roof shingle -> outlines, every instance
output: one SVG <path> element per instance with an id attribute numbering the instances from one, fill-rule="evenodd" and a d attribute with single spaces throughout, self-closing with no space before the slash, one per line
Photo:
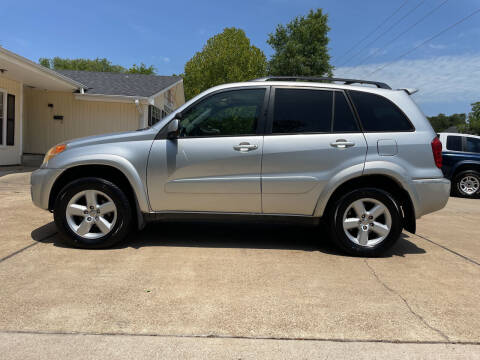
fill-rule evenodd
<path id="1" fill-rule="evenodd" d="M 106 72 L 96 72 L 69 70 L 55 70 L 59 73 L 85 85 L 89 88 L 85 89 L 87 94 L 119 95 L 128 96 L 132 96 L 149 97 L 155 94 L 179 81 L 182 78 L 178 76 L 161 76 L 155 75 L 133 74 Z"/>

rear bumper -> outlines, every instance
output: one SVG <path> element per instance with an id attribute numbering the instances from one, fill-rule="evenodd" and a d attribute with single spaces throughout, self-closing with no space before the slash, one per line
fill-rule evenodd
<path id="1" fill-rule="evenodd" d="M 51 190 L 55 181 L 61 173 L 62 173 L 63 169 L 54 169 L 42 168 L 34 171 L 31 175 L 31 194 L 32 202 L 38 207 L 47 210 L 49 205 L 49 199 Z"/>
<path id="2" fill-rule="evenodd" d="M 447 204 L 450 193 L 451 184 L 449 180 L 444 178 L 440 178 L 436 179 L 421 179 L 413 180 L 413 183 L 417 197 L 417 203 L 415 207 L 415 213 L 417 219 L 424 215 L 430 213 L 440 210 Z"/>

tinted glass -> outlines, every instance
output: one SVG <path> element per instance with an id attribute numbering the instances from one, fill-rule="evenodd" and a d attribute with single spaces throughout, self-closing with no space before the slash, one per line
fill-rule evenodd
<path id="1" fill-rule="evenodd" d="M 446 143 L 447 150 L 458 151 L 462 151 L 462 137 L 460 136 L 447 136 L 447 145 Z"/>
<path id="2" fill-rule="evenodd" d="M 304 133 L 327 132 L 331 132 L 332 108 L 332 101 L 333 95 L 332 91 L 300 89 L 276 89 L 275 93 L 274 116 L 272 133 Z"/>
<path id="3" fill-rule="evenodd" d="M 466 147 L 465 151 L 468 152 L 480 153 L 480 139 L 474 138 L 466 137 Z"/>
<path id="4" fill-rule="evenodd" d="M 6 145 L 14 146 L 15 124 L 15 96 L 11 94 L 7 94 L 7 113 L 6 136 Z"/>
<path id="5" fill-rule="evenodd" d="M 334 118 L 333 131 L 336 132 L 354 132 L 359 131 L 357 123 L 349 106 L 344 94 L 340 92 L 335 92 Z"/>
<path id="6" fill-rule="evenodd" d="M 359 115 L 362 124 L 365 131 L 381 131 L 385 132 L 406 131 L 410 131 L 414 129 L 403 113 L 398 108 L 398 107 L 384 97 L 374 94 L 357 91 L 350 91 L 349 93 L 351 96 Z"/>
<path id="7" fill-rule="evenodd" d="M 257 123 L 260 116 L 265 94 L 265 89 L 248 89 L 223 92 L 211 96 L 186 110 L 184 117 L 180 122 L 180 137 L 203 137 L 220 136 L 251 135 L 256 134 Z"/>

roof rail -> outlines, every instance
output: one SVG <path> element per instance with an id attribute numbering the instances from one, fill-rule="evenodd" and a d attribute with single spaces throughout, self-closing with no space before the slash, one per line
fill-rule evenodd
<path id="1" fill-rule="evenodd" d="M 252 80 L 251 81 L 273 81 L 277 80 L 284 81 L 306 81 L 329 82 L 341 82 L 346 85 L 357 84 L 365 84 L 374 85 L 379 88 L 386 89 L 391 89 L 391 87 L 384 83 L 380 82 L 363 80 L 353 79 L 338 78 L 324 77 L 318 77 L 296 76 L 269 76 Z"/>

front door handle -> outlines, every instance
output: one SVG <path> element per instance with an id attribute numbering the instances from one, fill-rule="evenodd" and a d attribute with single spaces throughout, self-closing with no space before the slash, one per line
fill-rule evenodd
<path id="1" fill-rule="evenodd" d="M 257 145 L 251 144 L 247 142 L 243 142 L 239 144 L 234 146 L 233 145 L 233 149 L 237 151 L 246 152 L 254 150 L 255 150 L 259 147 Z"/>
<path id="2" fill-rule="evenodd" d="M 350 147 L 352 147 L 356 144 L 353 142 L 351 142 L 344 139 L 337 139 L 336 141 L 331 143 L 330 145 L 333 147 L 339 148 L 340 149 L 344 149 Z"/>

